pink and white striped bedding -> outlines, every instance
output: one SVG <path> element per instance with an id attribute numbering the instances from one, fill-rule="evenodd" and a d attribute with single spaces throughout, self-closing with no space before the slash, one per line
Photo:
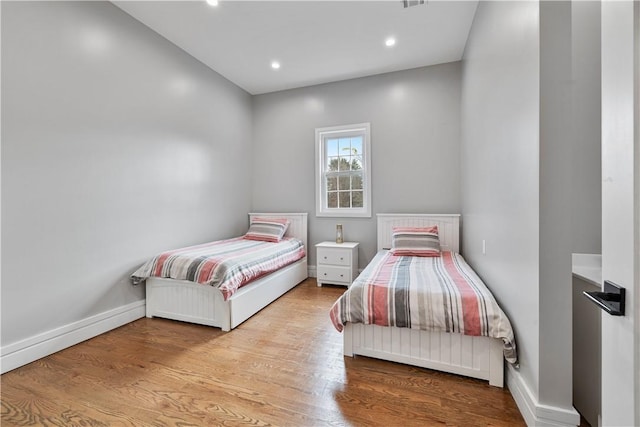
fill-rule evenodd
<path id="1" fill-rule="evenodd" d="M 334 304 L 330 311 L 330 318 L 338 331 L 342 331 L 347 322 L 411 328 L 439 332 L 459 333 L 475 336 L 487 336 L 501 339 L 504 343 L 504 357 L 511 363 L 516 363 L 517 356 L 513 330 L 508 319 L 489 290 L 459 253 L 443 252 L 440 257 L 395 256 L 385 250 L 379 252 L 349 288 Z"/>
<path id="2" fill-rule="evenodd" d="M 226 300 L 242 286 L 262 276 L 275 271 L 305 257 L 305 249 L 303 243 L 299 239 L 285 238 L 278 243 L 250 240 L 239 237 L 168 251 L 157 255 L 142 266 L 131 276 L 135 283 L 151 277 L 157 277 L 191 281 L 219 288 Z"/>

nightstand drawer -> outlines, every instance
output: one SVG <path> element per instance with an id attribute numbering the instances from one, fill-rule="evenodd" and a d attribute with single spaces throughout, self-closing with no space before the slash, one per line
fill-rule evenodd
<path id="1" fill-rule="evenodd" d="M 343 250 L 332 248 L 318 248 L 317 255 L 319 264 L 326 264 L 343 266 L 347 266 L 347 267 L 351 265 L 351 250 Z"/>
<path id="2" fill-rule="evenodd" d="M 318 280 L 322 282 L 341 282 L 346 284 L 350 284 L 352 280 L 350 267 L 338 267 L 322 265 L 318 266 L 317 274 Z"/>

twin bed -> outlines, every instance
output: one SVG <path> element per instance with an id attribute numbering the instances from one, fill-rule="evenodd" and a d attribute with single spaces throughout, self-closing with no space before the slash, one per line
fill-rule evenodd
<path id="1" fill-rule="evenodd" d="M 343 330 L 344 356 L 362 355 L 487 380 L 491 385 L 502 387 L 504 382 L 504 359 L 516 364 L 516 353 L 513 332 L 509 321 L 488 289 L 459 254 L 459 215 L 409 215 L 379 214 L 377 223 L 378 253 L 371 262 L 331 309 L 330 316 L 337 330 Z M 429 229 L 437 226 L 436 235 L 439 240 L 440 254 L 424 256 L 395 256 L 387 250 L 393 246 L 393 236 L 407 238 L 400 233 Z"/>
<path id="2" fill-rule="evenodd" d="M 379 214 L 377 224 L 379 253 L 333 306 L 330 315 L 336 329 L 343 332 L 344 356 L 362 355 L 487 380 L 491 385 L 502 387 L 504 380 L 504 358 L 515 364 L 516 355 L 512 329 L 506 317 L 487 288 L 459 254 L 459 215 L 409 215 Z M 248 235 L 222 242 L 226 246 L 218 247 L 218 242 L 164 253 L 148 262 L 133 275 L 134 280 L 146 281 L 146 317 L 160 317 L 218 327 L 225 331 L 230 331 L 308 277 L 307 270 L 307 213 L 302 213 L 250 214 L 250 232 L 264 221 L 287 222 L 288 226 L 280 244 L 291 246 L 296 242 L 301 248 L 280 249 L 285 255 L 284 265 L 269 273 L 255 267 L 272 262 L 249 257 L 249 264 L 227 268 L 236 276 L 247 276 L 249 283 L 230 286 L 213 283 L 213 278 L 206 275 L 216 261 L 205 260 L 201 253 L 211 246 L 218 252 L 228 252 L 228 246 L 234 250 L 232 257 L 242 259 L 247 246 L 255 246 L 261 251 L 274 244 L 246 240 Z M 438 255 L 412 256 L 391 255 L 388 250 L 399 237 L 398 227 L 409 231 L 435 226 L 439 249 Z M 181 261 L 180 255 L 187 250 L 194 253 L 198 261 Z M 294 251 L 300 259 L 293 259 Z"/>
<path id="3" fill-rule="evenodd" d="M 295 239 L 300 241 L 305 253 L 303 257 L 268 274 L 261 273 L 251 274 L 259 277 L 231 292 L 226 289 L 196 282 L 168 277 L 154 277 L 147 274 L 154 269 L 154 265 L 159 265 L 157 260 L 162 254 L 150 261 L 133 274 L 134 280 L 146 281 L 146 317 L 159 317 L 205 325 L 219 327 L 224 331 L 229 331 L 236 327 L 308 277 L 307 259 L 306 255 L 307 245 L 307 213 L 250 213 L 249 217 L 251 226 L 258 219 L 288 220 L 288 225 L 283 240 Z M 196 274 L 187 271 L 187 275 L 197 276 L 201 275 L 199 270 Z M 164 257 L 170 259 L 176 251 L 172 251 Z M 234 245 L 236 239 L 231 239 Z M 246 267 L 237 267 L 241 270 Z"/>

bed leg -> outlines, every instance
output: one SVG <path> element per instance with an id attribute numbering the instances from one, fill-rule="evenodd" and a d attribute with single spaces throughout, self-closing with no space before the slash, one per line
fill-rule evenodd
<path id="1" fill-rule="evenodd" d="M 501 340 L 496 339 L 492 341 L 490 348 L 489 379 L 489 385 L 502 388 L 504 385 L 504 369 L 503 344 Z"/>
<path id="2" fill-rule="evenodd" d="M 232 328 L 232 323 L 231 319 L 229 315 L 228 315 L 223 318 L 221 326 L 220 326 L 222 331 L 227 332 L 229 332 Z"/>
<path id="3" fill-rule="evenodd" d="M 351 324 L 346 324 L 343 333 L 343 356 L 353 357 L 353 330 Z"/>

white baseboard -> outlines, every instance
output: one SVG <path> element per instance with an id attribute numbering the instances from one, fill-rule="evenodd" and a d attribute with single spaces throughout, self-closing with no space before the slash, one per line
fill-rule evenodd
<path id="1" fill-rule="evenodd" d="M 525 421 L 528 426 L 553 427 L 561 427 L 578 426 L 580 423 L 580 417 L 577 411 L 573 407 L 569 409 L 540 404 L 528 385 L 517 370 L 509 363 L 507 373 L 507 385 Z"/>
<path id="2" fill-rule="evenodd" d="M 136 320 L 145 316 L 145 300 L 141 300 L 90 317 L 28 338 L 2 347 L 0 351 L 0 373 L 4 373 L 69 347 Z"/>

